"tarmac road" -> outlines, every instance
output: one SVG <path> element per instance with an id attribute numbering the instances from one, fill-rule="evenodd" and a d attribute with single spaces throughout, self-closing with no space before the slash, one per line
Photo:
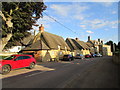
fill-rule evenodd
<path id="1" fill-rule="evenodd" d="M 112 63 L 112 57 L 98 57 L 94 58 L 86 59 L 80 60 L 82 59 L 75 59 L 74 61 L 70 61 L 52 62 L 40 63 L 36 66 L 39 67 L 39 66 L 42 68 L 38 68 L 28 72 L 22 73 L 17 74 L 12 76 L 6 77 L 2 79 L 2 87 L 5 88 L 119 88 L 119 80 L 118 75 L 119 77 L 118 70 L 118 66 Z M 45 70 L 42 70 L 43 67 L 48 69 Z M 23 72 L 23 70 L 18 70 L 19 72 Z M 12 73 L 16 73 L 15 69 Z"/>

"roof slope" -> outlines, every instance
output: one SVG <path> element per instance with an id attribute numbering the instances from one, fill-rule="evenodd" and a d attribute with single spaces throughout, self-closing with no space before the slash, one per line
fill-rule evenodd
<path id="1" fill-rule="evenodd" d="M 46 43 L 50 49 L 58 49 L 58 45 L 59 45 L 61 49 L 65 49 L 65 46 L 69 51 L 70 49 L 64 40 L 61 36 L 57 36 L 57 35 L 46 32 L 44 32 L 43 31 L 42 36 L 44 40 L 42 40 L 46 42 Z"/>
<path id="2" fill-rule="evenodd" d="M 86 44 L 86 43 L 82 41 L 69 38 L 67 38 L 66 41 L 68 45 L 71 49 L 72 50 L 78 50 L 85 49 L 89 49 L 89 48 Z"/>
<path id="3" fill-rule="evenodd" d="M 89 46 L 87 47 L 94 47 L 94 45 L 89 42 L 87 42 L 85 43 Z"/>
<path id="4" fill-rule="evenodd" d="M 40 32 L 36 35 L 32 41 L 32 44 L 26 47 L 24 50 L 33 50 L 48 49 L 58 49 L 58 44 L 60 47 L 60 49 L 65 50 L 65 49 L 70 50 L 70 48 L 69 47 L 61 36 L 58 36 L 54 34 L 49 33 L 44 31 L 45 32 L 40 33 L 42 32 Z"/>
<path id="5" fill-rule="evenodd" d="M 34 43 L 33 43 L 22 50 L 44 50 L 42 49 L 46 50 L 51 49 L 47 46 L 46 45 L 43 41 L 38 40 Z"/>

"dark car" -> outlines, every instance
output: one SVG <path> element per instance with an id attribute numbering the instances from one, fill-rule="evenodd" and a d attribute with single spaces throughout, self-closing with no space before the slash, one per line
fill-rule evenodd
<path id="1" fill-rule="evenodd" d="M 85 58 L 84 55 L 80 54 L 78 54 L 74 57 L 77 59 L 84 59 Z"/>
<path id="2" fill-rule="evenodd" d="M 85 57 L 86 58 L 90 58 L 93 57 L 89 54 L 86 54 Z"/>
<path id="3" fill-rule="evenodd" d="M 71 61 L 74 60 L 74 59 L 73 55 L 69 54 L 63 56 L 63 60 L 67 61 Z"/>

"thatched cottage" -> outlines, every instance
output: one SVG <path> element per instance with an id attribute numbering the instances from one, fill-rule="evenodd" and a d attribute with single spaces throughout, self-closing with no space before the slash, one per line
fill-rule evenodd
<path id="1" fill-rule="evenodd" d="M 81 41 L 77 38 L 74 39 L 68 38 L 67 37 L 66 42 L 70 48 L 73 55 L 74 56 L 76 56 L 78 54 L 84 54 L 82 55 L 90 54 L 89 49 L 89 48 L 84 41 Z"/>
<path id="2" fill-rule="evenodd" d="M 62 37 L 54 34 L 49 33 L 45 31 L 44 32 L 44 28 L 42 24 L 41 25 L 39 28 L 39 33 L 35 36 L 30 45 L 29 45 L 21 51 L 23 52 L 21 53 L 33 53 L 35 58 L 36 58 L 37 61 L 47 61 L 55 59 L 59 59 L 63 57 L 64 54 L 68 54 L 70 53 L 70 49 L 68 45 L 66 43 Z"/>

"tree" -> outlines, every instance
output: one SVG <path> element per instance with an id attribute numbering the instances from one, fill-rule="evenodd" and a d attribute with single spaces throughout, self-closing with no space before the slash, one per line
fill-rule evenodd
<path id="1" fill-rule="evenodd" d="M 120 51 L 120 40 L 118 43 L 118 48 Z"/>
<path id="2" fill-rule="evenodd" d="M 109 40 L 111 41 L 109 41 L 104 44 L 109 45 L 111 46 L 111 52 L 115 51 L 114 50 L 114 46 L 113 41 Z"/>
<path id="3" fill-rule="evenodd" d="M 0 16 L 2 16 L 2 31 L 1 29 L 2 33 L 2 43 L 4 44 L 2 48 L 3 49 L 5 47 L 10 47 L 14 45 L 15 44 L 14 41 L 19 41 L 25 37 L 29 36 L 31 34 L 28 32 L 32 27 L 32 25 L 34 25 L 38 19 L 43 17 L 42 13 L 46 8 L 46 7 L 43 2 L 2 2 L 2 13 L 1 11 Z M 6 39 L 8 40 L 5 40 Z"/>

